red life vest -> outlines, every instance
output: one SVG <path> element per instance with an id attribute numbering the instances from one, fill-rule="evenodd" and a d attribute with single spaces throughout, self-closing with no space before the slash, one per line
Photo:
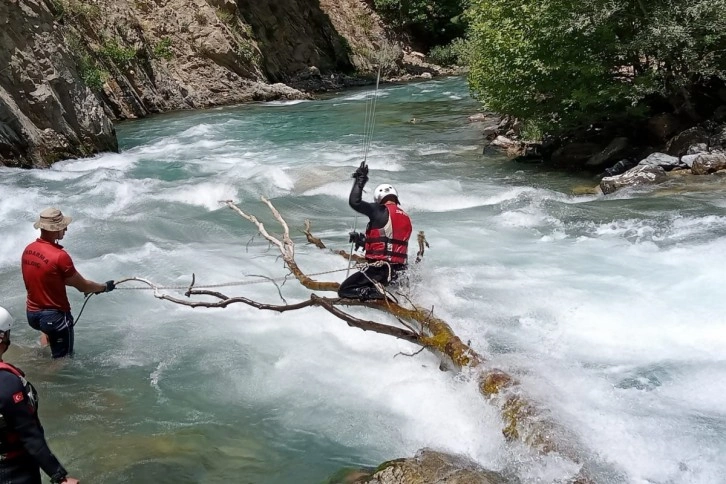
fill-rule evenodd
<path id="1" fill-rule="evenodd" d="M 406 264 L 407 260 L 407 255 L 408 241 L 412 233 L 412 225 L 409 217 L 399 206 L 394 203 L 384 204 L 390 214 L 385 227 L 373 229 L 368 228 L 366 232 L 365 247 L 365 256 L 367 260 L 378 261 L 386 261 L 392 264 Z"/>

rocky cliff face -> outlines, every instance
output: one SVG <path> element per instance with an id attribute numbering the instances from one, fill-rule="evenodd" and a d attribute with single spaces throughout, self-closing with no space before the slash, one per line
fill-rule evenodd
<path id="1" fill-rule="evenodd" d="M 145 116 L 151 113 L 260 100 L 305 98 L 309 95 L 291 86 L 307 89 L 344 85 L 350 74 L 368 75 L 378 63 L 391 74 L 401 69 L 404 50 L 387 39 L 385 28 L 364 0 L 280 0 L 273 2 L 247 0 L 0 0 L 0 164 L 28 167 L 44 167 L 59 159 L 118 149 L 111 121 Z"/>
<path id="2" fill-rule="evenodd" d="M 49 166 L 52 162 L 62 158 L 86 155 L 101 150 L 117 150 L 117 145 L 113 126 L 95 95 L 80 81 L 72 56 L 63 40 L 62 29 L 57 26 L 51 13 L 43 2 L 35 0 L 3 0 L 0 4 L 0 163 L 12 166 Z"/>

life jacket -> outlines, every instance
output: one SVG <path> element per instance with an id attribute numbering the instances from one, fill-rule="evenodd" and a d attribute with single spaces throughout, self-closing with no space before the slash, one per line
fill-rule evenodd
<path id="1" fill-rule="evenodd" d="M 378 261 L 384 261 L 394 264 L 406 264 L 407 258 L 408 241 L 412 232 L 412 225 L 409 216 L 397 205 L 393 203 L 387 203 L 385 206 L 389 213 L 388 221 L 384 227 L 372 229 L 369 226 L 366 231 L 365 248 L 365 256 L 367 260 Z"/>
<path id="2" fill-rule="evenodd" d="M 27 452 L 20 439 L 19 433 L 13 430 L 7 429 L 7 423 L 1 413 L 0 415 L 0 462 L 23 455 Z M 26 380 L 24 373 L 13 365 L 0 361 L 0 370 L 9 372 L 18 377 L 21 381 L 23 388 L 23 399 L 27 398 L 32 408 L 32 413 L 36 414 L 38 405 L 37 392 L 31 383 Z"/>

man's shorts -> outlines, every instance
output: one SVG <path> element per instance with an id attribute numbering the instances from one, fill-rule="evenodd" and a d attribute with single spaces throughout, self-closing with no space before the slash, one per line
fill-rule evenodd
<path id="1" fill-rule="evenodd" d="M 74 340 L 73 317 L 70 312 L 65 312 L 58 310 L 49 309 L 33 312 L 27 311 L 27 318 L 30 326 L 36 330 L 41 331 L 47 335 L 49 342 L 53 358 L 59 358 L 72 355 Z"/>

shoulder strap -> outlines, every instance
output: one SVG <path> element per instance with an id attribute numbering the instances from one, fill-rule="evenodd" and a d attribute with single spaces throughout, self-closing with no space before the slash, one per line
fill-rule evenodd
<path id="1" fill-rule="evenodd" d="M 12 365 L 4 362 L 0 361 L 0 370 L 2 370 L 7 371 L 24 380 L 24 375 L 19 369 Z"/>

